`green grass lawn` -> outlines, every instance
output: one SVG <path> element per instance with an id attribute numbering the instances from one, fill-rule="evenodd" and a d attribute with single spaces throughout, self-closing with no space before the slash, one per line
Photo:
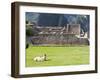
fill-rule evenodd
<path id="1" fill-rule="evenodd" d="M 27 49 L 26 50 L 26 67 L 34 67 L 39 66 L 37 67 L 42 66 L 59 66 L 74 65 L 89 64 L 89 46 L 80 46 L 82 47 L 77 46 L 71 47 L 73 46 L 69 47 L 47 47 L 35 46 L 31 46 Z M 48 60 L 46 61 L 41 62 L 37 62 L 33 61 L 33 58 L 36 56 L 43 55 L 45 52 L 47 55 Z"/>

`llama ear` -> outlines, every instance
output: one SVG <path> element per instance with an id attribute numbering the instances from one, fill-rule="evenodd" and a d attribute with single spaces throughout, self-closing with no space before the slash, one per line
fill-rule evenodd
<path id="1" fill-rule="evenodd" d="M 46 54 L 43 55 L 46 56 Z"/>

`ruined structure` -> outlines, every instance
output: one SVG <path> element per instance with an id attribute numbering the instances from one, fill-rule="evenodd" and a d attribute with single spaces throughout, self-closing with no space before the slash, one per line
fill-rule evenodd
<path id="1" fill-rule="evenodd" d="M 82 38 L 80 32 L 81 28 L 80 30 L 80 24 L 67 24 L 67 25 L 63 27 L 57 26 L 33 26 L 34 27 L 37 29 L 38 29 L 38 35 L 34 36 L 30 36 L 32 37 L 28 38 L 28 41 L 34 45 L 48 45 L 52 44 L 55 45 L 53 44 L 60 45 L 75 44 L 87 44 L 85 45 L 89 44 L 88 40 L 88 36 L 85 35 L 85 37 L 83 36 Z M 32 25 L 31 23 L 31 28 L 32 26 Z"/>

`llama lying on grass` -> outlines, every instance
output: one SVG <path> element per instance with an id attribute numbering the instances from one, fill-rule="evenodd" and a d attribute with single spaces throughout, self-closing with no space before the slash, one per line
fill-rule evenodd
<path id="1" fill-rule="evenodd" d="M 43 56 L 37 56 L 32 59 L 37 62 L 42 62 L 47 60 L 47 57 L 45 53 Z"/>

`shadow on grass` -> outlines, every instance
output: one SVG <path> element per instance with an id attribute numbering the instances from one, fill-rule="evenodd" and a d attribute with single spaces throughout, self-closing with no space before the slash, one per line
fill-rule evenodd
<path id="1" fill-rule="evenodd" d="M 47 61 L 51 61 L 51 59 L 46 59 L 48 60 L 44 60 Z"/>

